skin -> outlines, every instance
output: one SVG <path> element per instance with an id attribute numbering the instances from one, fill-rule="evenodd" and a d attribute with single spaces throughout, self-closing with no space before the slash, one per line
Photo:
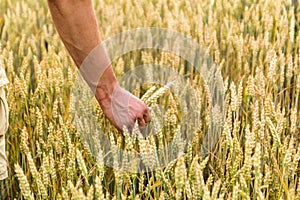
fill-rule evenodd
<path id="1" fill-rule="evenodd" d="M 98 28 L 98 24 L 91 0 L 48 0 L 49 7 L 55 26 L 65 46 L 78 68 L 89 53 L 90 51 L 101 43 L 101 37 Z M 116 128 L 121 131 L 123 127 L 119 127 L 115 121 L 112 112 L 111 104 L 112 102 L 112 95 L 114 88 L 118 86 L 118 82 L 116 78 L 111 65 L 104 72 L 99 81 L 95 96 L 99 103 L 105 115 Z M 139 98 L 131 98 L 127 109 L 130 114 L 130 118 L 131 124 L 127 124 L 125 125 L 131 128 L 136 120 L 141 128 L 144 128 L 150 120 L 150 110 Z"/>

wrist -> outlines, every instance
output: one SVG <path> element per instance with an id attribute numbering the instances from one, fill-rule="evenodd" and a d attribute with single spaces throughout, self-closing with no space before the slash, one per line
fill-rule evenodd
<path id="1" fill-rule="evenodd" d="M 95 96 L 99 103 L 103 103 L 107 102 L 107 103 L 111 102 L 112 95 L 115 88 L 116 87 L 118 86 L 118 82 L 113 71 L 112 66 L 109 66 L 104 72 L 101 77 L 99 81 L 96 89 Z"/>

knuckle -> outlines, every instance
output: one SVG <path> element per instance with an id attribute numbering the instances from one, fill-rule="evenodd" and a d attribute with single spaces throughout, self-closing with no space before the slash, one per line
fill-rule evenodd
<path id="1" fill-rule="evenodd" d="M 137 119 L 142 119 L 143 117 L 144 116 L 140 113 L 139 112 L 136 116 Z"/>

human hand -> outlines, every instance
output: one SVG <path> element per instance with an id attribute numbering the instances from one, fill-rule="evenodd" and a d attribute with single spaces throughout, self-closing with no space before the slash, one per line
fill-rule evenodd
<path id="1" fill-rule="evenodd" d="M 112 69 L 110 68 L 105 71 L 99 82 L 99 86 L 96 91 L 95 95 L 104 113 L 109 120 L 119 131 L 123 131 L 123 126 L 127 127 L 130 132 L 137 120 L 140 130 L 146 127 L 146 123 L 150 122 L 151 119 L 150 114 L 150 110 L 144 102 L 139 99 L 129 92 L 125 90 L 120 87 L 115 79 L 111 80 Z"/>

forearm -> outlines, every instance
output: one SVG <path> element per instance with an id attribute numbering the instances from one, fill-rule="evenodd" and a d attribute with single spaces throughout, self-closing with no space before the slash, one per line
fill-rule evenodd
<path id="1" fill-rule="evenodd" d="M 94 47 L 101 43 L 101 39 L 99 33 L 97 21 L 91 0 L 48 0 L 48 2 L 52 17 L 57 30 L 65 46 L 69 52 L 78 68 L 85 58 Z"/>
<path id="2" fill-rule="evenodd" d="M 96 17 L 91 0 L 48 0 L 48 2 L 52 17 L 57 30 L 62 40 L 77 66 L 79 68 L 84 60 L 95 47 L 101 43 L 100 35 L 99 31 Z M 110 97 L 114 88 L 117 83 L 117 80 L 110 64 L 102 67 L 99 61 L 99 65 L 93 66 L 88 66 L 104 72 L 99 78 L 99 82 L 96 88 L 95 95 L 98 100 L 107 98 L 111 98 Z M 84 77 L 88 83 L 90 81 L 88 76 Z"/>
<path id="3" fill-rule="evenodd" d="M 94 93 L 103 111 L 110 121 L 120 130 L 122 130 L 123 126 L 132 127 L 137 119 L 140 127 L 145 127 L 145 123 L 150 122 L 150 110 L 142 101 L 134 97 L 128 92 L 119 87 L 111 65 L 110 61 L 101 45 L 100 33 L 99 33 L 97 21 L 91 0 L 48 0 L 50 11 L 57 30 L 66 47 L 80 71 L 81 74 Z"/>

